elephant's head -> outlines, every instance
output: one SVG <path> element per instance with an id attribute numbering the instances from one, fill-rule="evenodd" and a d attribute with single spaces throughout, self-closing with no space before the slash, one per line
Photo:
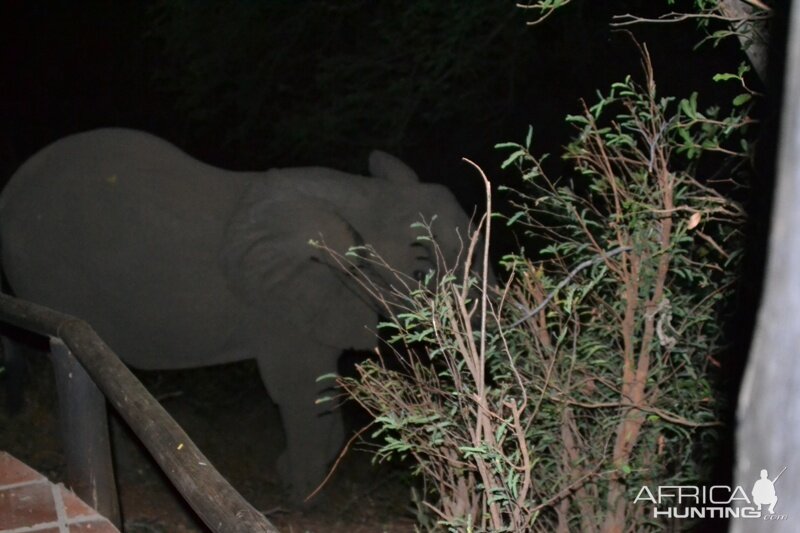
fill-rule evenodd
<path id="1" fill-rule="evenodd" d="M 374 188 L 371 204 L 352 219 L 354 233 L 377 254 L 386 267 L 372 263 L 367 273 L 375 280 L 396 286 L 405 282 L 412 283 L 457 267 L 465 259 L 471 233 L 470 220 L 449 189 L 439 184 L 421 183 L 415 172 L 399 159 L 380 151 L 375 151 L 370 155 L 369 168 Z"/>
<path id="2" fill-rule="evenodd" d="M 230 224 L 223 259 L 231 283 L 247 298 L 264 301 L 278 294 L 292 293 L 295 299 L 322 298 L 334 302 L 344 297 L 342 290 L 353 290 L 352 282 L 348 288 L 340 264 L 331 261 L 330 251 L 345 254 L 349 248 L 367 245 L 404 280 L 421 280 L 430 272 L 455 267 L 464 260 L 469 243 L 470 220 L 451 192 L 443 185 L 421 183 L 415 172 L 397 158 L 375 150 L 368 159 L 371 178 L 351 175 L 325 168 L 300 168 L 271 170 L 252 185 Z M 380 285 L 397 287 L 399 279 L 374 263 L 370 266 L 369 257 L 352 261 L 358 267 L 368 267 L 370 277 Z M 322 242 L 327 250 L 313 247 L 308 241 Z M 436 244 L 426 238 L 430 230 Z"/>

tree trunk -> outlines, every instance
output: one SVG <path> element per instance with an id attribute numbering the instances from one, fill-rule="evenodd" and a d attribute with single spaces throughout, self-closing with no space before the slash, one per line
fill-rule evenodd
<path id="1" fill-rule="evenodd" d="M 762 469 L 766 469 L 771 480 L 786 466 L 786 471 L 774 485 L 777 502 L 772 516 L 763 505 L 763 515 L 775 518 L 785 514 L 785 520 L 733 519 L 731 529 L 733 533 L 768 531 L 772 533 L 797 531 L 800 520 L 800 371 L 800 5 L 796 1 L 791 16 L 789 31 L 777 176 L 764 295 L 758 317 L 756 332 L 739 397 L 737 437 L 738 453 L 734 484 L 741 486 L 749 497 Z"/>
<path id="2" fill-rule="evenodd" d="M 762 82 L 766 82 L 769 34 L 765 20 L 751 20 L 743 23 L 741 27 L 735 27 L 734 23 L 731 27 L 739 32 L 739 40 L 742 47 L 756 73 Z M 720 0 L 719 8 L 723 15 L 736 19 L 746 20 L 757 11 L 752 4 L 741 0 Z"/>

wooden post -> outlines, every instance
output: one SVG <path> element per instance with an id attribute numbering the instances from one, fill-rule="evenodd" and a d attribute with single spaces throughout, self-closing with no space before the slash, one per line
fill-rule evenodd
<path id="1" fill-rule="evenodd" d="M 83 500 L 121 529 L 119 504 L 112 461 L 105 397 L 66 345 L 58 338 L 50 338 L 50 355 L 54 369 L 58 398 L 60 431 L 65 451 L 67 470 L 66 475 L 69 488 Z"/>

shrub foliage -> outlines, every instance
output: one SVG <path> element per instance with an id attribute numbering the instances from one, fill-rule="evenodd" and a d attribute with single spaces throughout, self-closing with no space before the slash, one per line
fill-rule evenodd
<path id="1" fill-rule="evenodd" d="M 748 118 L 736 105 L 725 117 L 720 109 L 698 110 L 697 95 L 682 101 L 658 96 L 648 54 L 643 48 L 644 84 L 625 79 L 569 120 L 578 131 L 563 157 L 575 168 L 572 177 L 552 180 L 530 150 L 531 134 L 524 143 L 504 143 L 498 147 L 511 152 L 504 165 L 518 168 L 522 177 L 513 214 L 503 219 L 547 243 L 535 259 L 525 252 L 503 258 L 508 280 L 500 288 L 488 288 L 470 265 L 384 299 L 392 318 L 383 325 L 395 346 L 402 343 L 409 354 L 400 370 L 373 361 L 362 364 L 357 378 L 339 380 L 347 393 L 376 417 L 377 460 L 411 456 L 425 487 L 417 499 L 421 527 L 428 530 L 475 531 L 571 530 L 590 531 L 654 530 L 660 527 L 634 499 L 642 485 L 689 483 L 701 477 L 703 461 L 714 439 L 719 406 L 711 382 L 723 347 L 722 313 L 733 289 L 740 246 L 741 208 L 727 197 L 737 188 L 732 178 L 738 164 L 748 162 L 748 147 L 739 134 L 748 127 Z M 465 258 L 482 251 L 481 243 L 494 216 L 486 220 L 465 251 Z M 722 167 L 727 175 L 705 175 L 716 153 L 737 164 Z M 398 286 L 408 286 L 411 281 L 398 276 Z"/>

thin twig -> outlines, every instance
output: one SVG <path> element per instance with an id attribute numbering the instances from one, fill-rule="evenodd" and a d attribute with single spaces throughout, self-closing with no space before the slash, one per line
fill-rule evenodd
<path id="1" fill-rule="evenodd" d="M 513 323 L 508 327 L 512 328 L 517 326 L 529 319 L 541 311 L 564 286 L 574 277 L 584 269 L 588 267 L 596 264 L 620 253 L 629 251 L 633 248 L 629 246 L 620 246 L 605 253 L 602 253 L 591 259 L 585 260 L 572 270 L 556 287 L 553 291 L 551 291 L 543 301 L 533 309 L 526 312 L 524 316 Z"/>
<path id="2" fill-rule="evenodd" d="M 336 470 L 341 461 L 354 441 L 360 437 L 364 432 L 372 426 L 375 422 L 373 421 L 355 433 L 347 442 L 337 457 L 337 458 L 325 477 L 318 485 L 304 500 L 304 502 L 308 502 L 312 498 L 322 489 Z"/>

